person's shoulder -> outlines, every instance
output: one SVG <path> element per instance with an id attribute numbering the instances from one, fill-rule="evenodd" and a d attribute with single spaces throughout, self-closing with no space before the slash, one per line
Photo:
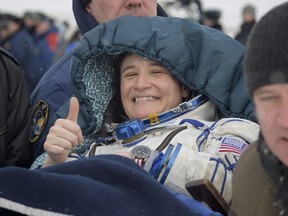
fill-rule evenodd
<path id="1" fill-rule="evenodd" d="M 233 176 L 233 193 L 232 204 L 230 210 L 229 216 L 242 215 L 279 215 L 279 209 L 272 205 L 276 193 L 274 185 L 269 175 L 262 165 L 260 154 L 258 151 L 258 141 L 249 146 L 241 156 L 235 168 Z"/>
<path id="2" fill-rule="evenodd" d="M 2 75 L 7 74 L 5 75 L 9 77 L 12 79 L 16 79 L 16 77 L 21 78 L 19 77 L 24 76 L 23 70 L 20 64 L 16 58 L 8 51 L 0 47 L 0 70 L 7 71 L 9 71 L 9 73 L 3 73 L 1 72 Z"/>
<path id="3" fill-rule="evenodd" d="M 266 174 L 263 167 L 261 162 L 260 155 L 257 149 L 258 144 L 258 140 L 250 145 L 240 157 L 240 158 L 236 165 L 233 178 L 234 178 L 234 182 L 236 185 L 241 183 L 242 180 L 247 178 L 247 176 L 250 176 L 249 181 L 255 181 L 255 179 L 259 179 L 259 176 L 261 176 L 260 178 L 266 176 Z"/>
<path id="4" fill-rule="evenodd" d="M 240 165 L 244 163 L 244 165 L 245 167 L 247 163 L 249 164 L 253 163 L 253 164 L 257 163 L 257 165 L 260 161 L 260 156 L 257 150 L 258 140 L 257 140 L 249 146 L 241 156 L 239 161 L 237 165 L 240 164 Z"/>
<path id="5" fill-rule="evenodd" d="M 16 65 L 20 66 L 20 64 L 17 60 L 11 53 L 4 49 L 0 47 L 0 52 L 2 57 L 4 57 L 4 60 L 10 59 L 7 61 L 10 61 Z"/>
<path id="6" fill-rule="evenodd" d="M 33 37 L 28 33 L 26 29 L 22 28 L 22 29 L 18 31 L 16 35 L 18 39 L 19 37 L 22 38 L 23 41 L 23 37 L 27 40 L 28 39 L 33 41 Z"/>

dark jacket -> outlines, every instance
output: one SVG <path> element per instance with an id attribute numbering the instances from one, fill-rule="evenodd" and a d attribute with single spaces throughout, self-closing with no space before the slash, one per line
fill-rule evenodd
<path id="1" fill-rule="evenodd" d="M 243 154 L 237 164 L 233 177 L 233 193 L 232 204 L 229 216 L 278 216 L 280 211 L 278 207 L 272 206 L 276 195 L 277 190 L 270 177 L 264 168 L 261 162 L 261 158 L 259 153 L 257 150 L 258 143 L 253 143 Z"/>
<path id="2" fill-rule="evenodd" d="M 246 22 L 245 24 L 245 22 L 241 25 L 241 29 L 239 33 L 237 33 L 236 37 L 235 35 L 235 39 L 241 43 L 241 44 L 246 45 L 246 43 L 251 31 L 256 23 L 256 21 L 251 21 L 253 22 Z"/>
<path id="3" fill-rule="evenodd" d="M 70 76 L 69 72 L 70 64 L 70 60 L 72 53 L 69 53 L 65 55 L 50 68 L 45 74 L 38 84 L 30 97 L 32 104 L 33 111 L 34 115 L 32 117 L 33 130 L 31 135 L 30 140 L 33 145 L 35 149 L 35 158 L 43 152 L 43 144 L 45 140 L 48 133 L 49 129 L 54 123 L 57 118 L 63 117 L 62 112 L 63 107 L 69 100 L 73 93 L 72 85 Z M 80 0 L 73 0 L 73 12 L 79 28 L 83 35 L 84 34 L 93 28 L 98 25 L 95 19 L 89 14 L 85 12 L 80 4 Z M 157 13 L 160 16 L 168 16 L 158 4 Z M 39 115 L 37 118 L 36 113 L 40 112 L 43 117 L 40 125 L 39 120 Z"/>
<path id="4" fill-rule="evenodd" d="M 29 94 L 31 94 L 36 85 L 34 84 L 36 75 L 34 68 L 35 58 L 35 53 L 36 47 L 34 41 L 32 37 L 23 26 L 22 28 L 9 37 L 5 39 L 1 42 L 1 47 L 2 47 L 12 54 L 19 62 L 24 71 L 24 73 L 29 92 Z"/>
<path id="5" fill-rule="evenodd" d="M 31 112 L 27 88 L 24 77 L 23 71 L 18 62 L 8 52 L 1 48 L 0 51 L 0 96 L 1 100 L 0 105 L 0 167 L 7 166 L 18 166 L 29 167 L 31 164 L 32 154 L 29 142 L 29 133 L 31 124 L 30 120 Z"/>

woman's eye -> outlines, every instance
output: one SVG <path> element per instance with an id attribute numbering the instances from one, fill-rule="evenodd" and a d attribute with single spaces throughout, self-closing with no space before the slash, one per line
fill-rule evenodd
<path id="1" fill-rule="evenodd" d="M 137 75 L 135 72 L 130 72 L 123 74 L 123 77 L 133 77 Z"/>
<path id="2" fill-rule="evenodd" d="M 279 97 L 277 96 L 272 95 L 268 95 L 266 96 L 261 96 L 259 99 L 264 102 L 268 102 L 277 100 Z"/>
<path id="3" fill-rule="evenodd" d="M 163 72 L 164 71 L 156 70 L 155 71 L 151 71 L 152 74 L 162 74 Z"/>

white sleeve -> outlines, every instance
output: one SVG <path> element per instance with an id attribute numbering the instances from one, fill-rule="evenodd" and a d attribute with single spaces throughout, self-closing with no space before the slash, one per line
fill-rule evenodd
<path id="1" fill-rule="evenodd" d="M 188 193 L 185 188 L 185 183 L 196 180 L 205 179 L 209 179 L 217 189 L 227 203 L 230 203 L 232 195 L 232 182 L 233 170 L 237 162 L 239 157 L 249 144 L 257 140 L 259 132 L 259 125 L 247 120 L 233 118 L 222 119 L 203 130 L 197 138 L 191 139 L 189 137 L 189 131 L 184 131 L 178 136 L 186 136 L 183 139 L 177 138 L 171 143 L 173 149 L 169 155 L 169 159 L 165 165 L 161 170 L 158 180 L 177 192 L 189 194 Z"/>

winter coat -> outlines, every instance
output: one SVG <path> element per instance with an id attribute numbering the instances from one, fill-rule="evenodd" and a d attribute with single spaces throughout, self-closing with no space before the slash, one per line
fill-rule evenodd
<path id="1" fill-rule="evenodd" d="M 71 69 L 71 75 L 74 86 L 74 93 L 78 98 L 81 105 L 78 123 L 81 127 L 84 135 L 89 136 L 98 131 L 102 124 L 103 114 L 114 93 L 113 84 L 114 70 L 110 61 L 116 61 L 118 52 L 130 52 L 140 54 L 150 59 L 153 59 L 164 65 L 178 80 L 194 91 L 206 95 L 209 99 L 217 108 L 219 117 L 239 117 L 253 120 L 255 117 L 254 106 L 245 90 L 242 66 L 244 47 L 228 36 L 219 31 L 188 20 L 178 18 L 158 17 L 143 18 L 133 17 L 122 17 L 117 20 L 101 25 L 97 27 L 85 34 L 83 39 L 74 53 Z M 68 115 L 68 107 L 60 113 L 63 119 Z M 100 38 L 100 40 L 95 40 L 95 38 Z"/>
<path id="2" fill-rule="evenodd" d="M 36 47 L 34 41 L 32 37 L 26 30 L 23 26 L 19 31 L 15 32 L 14 34 L 2 41 L 1 46 L 2 47 L 12 54 L 19 62 L 24 71 L 24 73 L 29 92 L 29 94 L 31 94 L 35 86 L 36 86 L 34 80 L 35 76 L 36 76 L 34 68 L 35 58 L 35 53 Z"/>
<path id="3" fill-rule="evenodd" d="M 273 206 L 274 199 L 276 195 L 276 188 L 273 183 L 270 177 L 264 168 L 261 162 L 260 155 L 257 149 L 257 142 L 250 146 L 240 158 L 235 169 L 233 177 L 233 193 L 232 204 L 229 215 L 232 216 L 275 216 L 279 215 L 279 208 Z"/>
<path id="4" fill-rule="evenodd" d="M 34 147 L 35 152 L 34 157 L 35 158 L 43 152 L 43 145 L 50 128 L 58 118 L 63 117 L 66 113 L 67 104 L 69 104 L 69 100 L 73 93 L 73 87 L 70 76 L 69 72 L 71 60 L 72 53 L 68 53 L 59 60 L 46 72 L 33 92 L 30 98 L 32 103 L 33 113 L 41 113 L 43 117 L 41 124 L 37 123 L 38 118 L 36 115 L 32 116 L 32 120 L 33 128 L 37 128 L 37 130 L 33 130 L 30 137 L 30 141 Z M 98 25 L 98 24 L 92 16 L 83 10 L 83 8 L 80 3 L 80 0 L 73 0 L 73 10 L 76 21 L 80 30 L 83 34 L 87 32 L 93 28 Z M 168 16 L 158 4 L 157 11 L 158 16 Z"/>
<path id="5" fill-rule="evenodd" d="M 31 110 L 29 101 L 29 97 L 23 71 L 19 64 L 12 55 L 0 47 L 0 96 L 1 100 L 0 107 L 0 167 L 9 166 L 16 166 L 29 167 L 31 164 L 32 154 L 29 142 L 29 133 L 31 124 L 30 120 L 31 114 Z"/>

